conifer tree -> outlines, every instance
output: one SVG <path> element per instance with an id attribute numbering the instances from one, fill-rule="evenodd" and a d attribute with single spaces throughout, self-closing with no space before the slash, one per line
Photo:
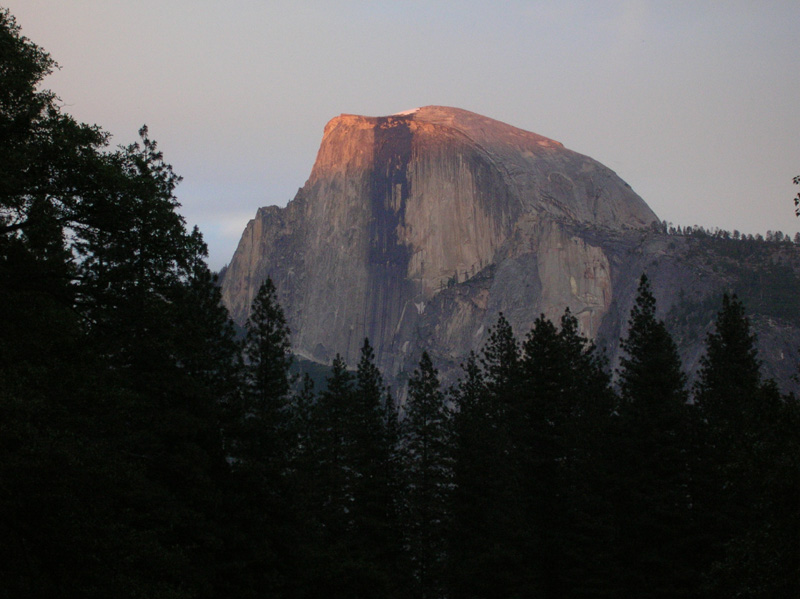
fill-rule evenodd
<path id="1" fill-rule="evenodd" d="M 559 330 L 543 315 L 536 320 L 522 347 L 521 370 L 522 377 L 518 441 L 525 519 L 527 584 L 539 589 L 543 595 L 553 597 L 577 595 L 589 592 L 603 594 L 598 582 L 609 566 L 607 523 L 599 514 L 607 507 L 605 461 L 598 448 L 605 446 L 612 401 L 609 376 L 592 343 L 578 333 L 578 320 L 566 309 Z"/>
<path id="2" fill-rule="evenodd" d="M 242 406 L 240 410 L 240 426 L 237 449 L 233 452 L 239 466 L 244 467 L 249 463 L 261 470 L 274 482 L 284 471 L 288 459 L 289 439 L 289 395 L 291 380 L 289 370 L 292 360 L 288 328 L 282 309 L 277 300 L 276 289 L 271 279 L 267 278 L 260 287 L 253 301 L 251 314 L 245 325 L 246 333 L 244 344 L 245 370 L 245 388 Z"/>
<path id="3" fill-rule="evenodd" d="M 564 356 L 564 369 L 561 373 L 563 387 L 561 392 L 568 398 L 568 406 L 562 412 L 565 418 L 564 437 L 566 442 L 562 472 L 565 483 L 564 504 L 559 509 L 566 514 L 561 521 L 566 523 L 566 532 L 558 535 L 558 545 L 563 552 L 565 565 L 563 576 L 558 586 L 567 595 L 582 597 L 601 597 L 610 595 L 612 586 L 609 575 L 614 569 L 613 538 L 612 501 L 608 482 L 611 477 L 612 457 L 608 450 L 611 440 L 612 415 L 616 400 L 606 359 L 593 343 L 580 333 L 576 317 L 567 309 L 562 317 L 558 343 Z"/>
<path id="4" fill-rule="evenodd" d="M 164 376 L 158 369 L 170 363 L 170 355 L 163 336 L 172 332 L 172 296 L 190 277 L 197 247 L 196 241 L 185 229 L 185 221 L 177 211 L 180 206 L 173 192 L 181 179 L 166 161 L 144 125 L 139 131 L 140 141 L 103 156 L 103 168 L 100 175 L 101 187 L 86 194 L 74 208 L 74 248 L 79 257 L 80 292 L 77 301 L 78 308 L 91 325 L 91 339 L 98 349 L 123 368 L 133 373 L 131 383 L 141 389 L 149 385 L 157 386 Z"/>
<path id="5" fill-rule="evenodd" d="M 409 381 L 409 389 L 405 418 L 402 424 L 402 436 L 405 453 L 406 483 L 406 543 L 409 549 L 413 590 L 415 597 L 439 597 L 444 583 L 445 540 L 450 516 L 449 499 L 452 489 L 452 462 L 450 446 L 450 413 L 438 380 L 438 374 L 427 352 L 423 352 L 419 365 Z"/>
<path id="6" fill-rule="evenodd" d="M 352 452 L 352 438 L 350 432 L 350 424 L 353 413 L 354 378 L 342 357 L 338 353 L 333 361 L 331 373 L 327 379 L 327 388 L 320 394 L 317 416 L 318 437 L 320 446 L 320 475 L 319 479 L 324 517 L 323 522 L 331 543 L 336 545 L 344 542 L 350 522 L 350 507 L 353 495 L 353 472 L 349 465 L 349 458 Z"/>
<path id="7" fill-rule="evenodd" d="M 699 448 L 702 460 L 699 471 L 703 484 L 698 502 L 707 541 L 705 553 L 711 563 L 707 580 L 712 596 L 750 596 L 777 597 L 790 595 L 791 582 L 800 578 L 800 547 L 795 536 L 790 542 L 790 536 L 800 529 L 795 508 L 785 501 L 799 486 L 795 467 L 786 468 L 797 448 L 797 436 L 790 423 L 798 417 L 795 399 L 782 400 L 773 382 L 762 380 L 755 335 L 751 330 L 743 305 L 736 296 L 725 295 L 712 332 L 707 335 L 706 348 L 695 390 L 695 399 L 703 416 Z"/>
<path id="8" fill-rule="evenodd" d="M 511 596 L 519 586 L 519 574 L 523 570 L 520 531 L 521 510 L 516 429 L 519 425 L 519 347 L 509 322 L 500 314 L 496 325 L 491 328 L 487 341 L 479 356 L 471 355 L 464 366 L 465 375 L 454 392 L 458 410 L 455 416 L 455 472 L 456 488 L 454 492 L 452 551 L 448 580 L 453 597 L 496 594 Z"/>
<path id="9" fill-rule="evenodd" d="M 291 493 L 292 485 L 289 476 L 295 440 L 290 423 L 290 389 L 292 378 L 289 371 L 292 360 L 288 328 L 273 282 L 268 277 L 260 287 L 253 301 L 243 346 L 244 368 L 240 401 L 234 405 L 236 423 L 229 436 L 229 456 L 232 472 L 228 509 L 231 515 L 229 525 L 238 535 L 230 552 L 230 568 L 240 588 L 248 588 L 260 594 L 275 594 L 291 587 L 297 575 L 296 555 L 300 554 L 297 515 Z"/>
<path id="10" fill-rule="evenodd" d="M 237 352 L 226 333 L 227 321 L 203 261 L 205 248 L 199 235 L 186 232 L 173 192 L 178 179 L 142 129 L 142 144 L 107 152 L 107 134 L 95 126 L 81 124 L 62 112 L 55 95 L 39 86 L 56 64 L 46 52 L 24 37 L 6 9 L 0 10 L 0 271 L 0 303 L 6 311 L 0 339 L 0 462 L 2 531 L 17 557 L 2 551 L 3 590 L 17 596 L 189 596 L 216 587 L 218 566 L 222 560 L 218 507 L 227 472 L 220 440 L 218 404 L 233 393 L 229 371 Z"/>
<path id="11" fill-rule="evenodd" d="M 452 525 L 449 537 L 447 579 L 449 594 L 454 597 L 465 597 L 478 590 L 476 584 L 488 579 L 486 571 L 489 567 L 483 559 L 489 552 L 493 524 L 490 516 L 492 512 L 483 484 L 494 469 L 488 448 L 492 434 L 486 425 L 485 411 L 487 395 L 482 373 L 475 353 L 470 351 L 466 363 L 462 364 L 463 374 L 452 393 L 456 409 L 453 418 L 454 486 L 452 497 Z"/>
<path id="12" fill-rule="evenodd" d="M 663 322 L 656 317 L 656 303 L 646 276 L 642 274 L 635 303 L 631 312 L 627 337 L 620 342 L 624 353 L 618 373 L 621 399 L 618 411 L 617 463 L 618 467 L 616 507 L 619 544 L 620 584 L 628 596 L 649 597 L 675 597 L 685 595 L 698 585 L 694 564 L 688 562 L 691 554 L 687 545 L 692 539 L 689 512 L 688 470 L 689 426 L 685 379 L 676 347 Z"/>
<path id="13" fill-rule="evenodd" d="M 484 373 L 486 388 L 500 415 L 508 415 L 514 408 L 515 401 L 518 391 L 518 364 L 520 356 L 519 346 L 514 336 L 512 328 L 502 313 L 500 313 L 496 325 L 490 330 L 488 339 L 482 351 L 480 362 Z"/>
<path id="14" fill-rule="evenodd" d="M 694 393 L 696 401 L 700 406 L 706 419 L 711 420 L 720 434 L 729 434 L 730 430 L 758 415 L 758 389 L 761 384 L 760 363 L 757 356 L 756 337 L 752 332 L 742 304 L 735 295 L 731 297 L 726 292 L 722 299 L 722 307 L 716 318 L 714 331 L 708 334 L 706 341 L 706 353 L 701 359 L 701 367 Z"/>
<path id="15" fill-rule="evenodd" d="M 620 342 L 625 355 L 620 359 L 619 381 L 622 403 L 644 413 L 648 410 L 657 411 L 661 409 L 670 411 L 672 405 L 684 405 L 686 400 L 685 379 L 675 344 L 662 321 L 656 318 L 656 302 L 645 274 L 641 276 L 636 300 L 629 317 L 627 337 Z"/>
<path id="16" fill-rule="evenodd" d="M 290 389 L 291 381 L 289 369 L 293 360 L 289 338 L 290 332 L 282 309 L 277 299 L 277 291 L 269 276 L 261 285 L 253 301 L 251 314 L 246 323 L 245 355 L 247 359 L 248 371 L 248 382 L 258 404 L 263 410 L 271 404 L 276 404 L 281 409 Z"/>
<path id="17" fill-rule="evenodd" d="M 310 375 L 306 371 L 303 375 L 299 388 L 291 397 L 291 405 L 289 409 L 288 438 L 289 460 L 292 473 L 293 484 L 299 496 L 299 501 L 305 506 L 310 505 L 311 493 L 317 473 L 314 465 L 319 461 L 319 440 L 316 428 L 317 408 L 318 399 L 314 383 Z"/>
<path id="18" fill-rule="evenodd" d="M 229 445 L 236 418 L 236 411 L 241 405 L 242 347 L 235 337 L 234 326 L 223 304 L 217 276 L 211 273 L 205 261 L 209 250 L 196 226 L 191 233 L 191 242 L 194 248 L 187 270 L 187 280 L 175 289 L 172 299 L 173 305 L 182 307 L 174 315 L 172 339 L 183 386 L 194 396 L 207 398 L 202 403 L 218 420 L 216 427 L 223 438 L 220 450 L 232 450 Z"/>
<path id="19" fill-rule="evenodd" d="M 364 487 L 357 500 L 368 504 L 372 498 L 367 497 L 374 492 L 376 479 L 380 476 L 389 457 L 388 440 L 386 436 L 385 407 L 387 398 L 382 376 L 375 363 L 375 356 L 369 340 L 365 338 L 362 348 L 355 381 L 353 415 L 350 424 L 352 428 L 352 450 L 350 458 L 352 467 L 359 474 L 359 482 Z M 371 511 L 375 506 L 363 505 L 366 512 Z"/>
<path id="20" fill-rule="evenodd" d="M 358 586 L 362 588 L 362 593 L 376 593 L 386 597 L 397 589 L 397 548 L 400 542 L 394 492 L 399 488 L 396 482 L 398 474 L 394 457 L 396 440 L 391 437 L 389 410 L 393 408 L 381 375 L 375 363 L 375 356 L 369 340 L 365 338 L 356 372 L 352 414 L 347 423 L 350 451 L 347 457 L 348 469 L 353 473 L 351 514 L 352 524 L 348 534 L 352 555 L 359 565 Z"/>

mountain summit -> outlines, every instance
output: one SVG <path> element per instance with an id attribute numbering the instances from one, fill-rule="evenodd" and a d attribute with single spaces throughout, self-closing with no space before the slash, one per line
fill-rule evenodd
<path id="1" fill-rule="evenodd" d="M 739 258 L 725 271 L 689 238 L 666 235 L 652 210 L 622 179 L 604 165 L 547 138 L 462 109 L 429 106 L 389 116 L 371 117 L 343 114 L 326 124 L 321 145 L 309 179 L 286 208 L 265 207 L 249 222 L 222 282 L 223 299 L 235 321 L 244 323 L 259 285 L 268 275 L 273 279 L 290 325 L 294 352 L 305 358 L 327 364 L 337 354 L 355 365 L 363 338 L 369 337 L 379 365 L 390 380 L 400 381 L 417 363 L 423 349 L 428 351 L 448 379 L 469 351 L 481 347 L 501 311 L 519 335 L 527 332 L 540 314 L 558 322 L 566 307 L 576 316 L 584 335 L 605 338 L 613 362 L 641 272 L 647 271 L 661 307 L 667 311 L 679 303 L 712 306 L 743 272 Z M 702 348 L 702 331 L 681 350 L 692 369 Z"/>
<path id="2" fill-rule="evenodd" d="M 421 327 L 436 328 L 442 351 L 454 359 L 478 345 L 500 310 L 519 314 L 519 325 L 528 325 L 542 312 L 557 318 L 567 305 L 579 317 L 586 332 L 593 335 L 611 300 L 610 266 L 601 249 L 573 236 L 565 227 L 619 230 L 646 227 L 658 219 L 641 198 L 610 169 L 547 138 L 465 110 L 430 105 L 393 116 L 371 117 L 344 114 L 328 122 L 310 178 L 286 208 L 265 207 L 249 222 L 223 280 L 223 298 L 236 322 L 243 323 L 259 284 L 269 275 L 275 281 L 292 329 L 294 349 L 306 358 L 327 363 L 337 352 L 354 364 L 364 336 L 372 341 L 380 363 L 390 374 L 402 371 L 417 354 Z M 474 295 L 451 300 L 459 304 L 433 316 L 428 305 L 443 292 L 473 279 L 485 281 Z"/>
<path id="3" fill-rule="evenodd" d="M 342 174 L 342 169 L 362 169 L 374 171 L 374 177 L 410 184 L 402 200 L 421 203 L 433 200 L 442 206 L 468 195 L 480 202 L 491 202 L 510 212 L 542 214 L 606 226 L 645 226 L 657 218 L 640 197 L 612 171 L 592 159 L 568 150 L 559 142 L 465 110 L 438 106 L 428 106 L 388 117 L 367 117 L 345 114 L 331 120 L 325 128 L 322 142 L 309 183 L 336 174 Z M 433 190 L 427 185 L 429 177 L 451 186 Z M 388 159 L 396 173 L 381 172 Z M 470 188 L 456 187 L 468 181 L 472 182 Z M 436 172 L 429 169 L 443 167 L 448 170 Z"/>

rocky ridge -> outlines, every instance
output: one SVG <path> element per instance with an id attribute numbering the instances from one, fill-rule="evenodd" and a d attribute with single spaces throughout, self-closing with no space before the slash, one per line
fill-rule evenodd
<path id="1" fill-rule="evenodd" d="M 699 280 L 688 265 L 683 241 L 659 233 L 658 218 L 639 196 L 610 169 L 549 139 L 464 110 L 432 106 L 382 118 L 341 114 L 326 125 L 318 154 L 309 179 L 286 208 L 262 207 L 248 224 L 222 282 L 223 299 L 236 322 L 244 323 L 258 286 L 269 275 L 275 283 L 292 331 L 294 351 L 312 361 L 327 363 L 338 353 L 355 365 L 363 338 L 369 337 L 385 375 L 398 382 L 414 367 L 423 348 L 432 354 L 448 378 L 468 351 L 480 348 L 501 311 L 521 335 L 541 313 L 556 321 L 567 307 L 577 316 L 584 334 L 613 339 L 621 334 L 638 277 L 646 269 L 658 279 L 662 263 L 670 288 L 655 288 L 666 314 L 677 300 L 672 293 L 684 288 L 702 295 L 717 293 L 729 283 L 711 270 L 707 280 Z M 695 355 L 701 341 L 693 340 L 685 353 Z M 616 344 L 608 342 L 611 360 L 616 358 Z"/>

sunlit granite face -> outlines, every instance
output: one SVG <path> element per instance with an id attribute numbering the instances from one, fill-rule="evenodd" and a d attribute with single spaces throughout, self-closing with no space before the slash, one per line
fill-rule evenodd
<path id="1" fill-rule="evenodd" d="M 578 315 L 583 331 L 594 336 L 612 300 L 611 267 L 602 247 L 575 234 L 584 226 L 619 231 L 648 227 L 658 217 L 612 170 L 549 139 L 461 109 L 429 106 L 385 117 L 341 115 L 328 123 L 309 179 L 287 208 L 263 207 L 248 225 L 223 280 L 223 298 L 235 320 L 243 323 L 259 285 L 268 274 L 275 282 L 292 330 L 294 348 L 300 355 L 326 363 L 338 352 L 355 365 L 363 338 L 369 337 L 384 372 L 395 374 L 409 369 L 423 345 L 452 361 L 480 346 L 501 309 L 524 331 L 541 312 L 558 319 L 566 306 Z"/>

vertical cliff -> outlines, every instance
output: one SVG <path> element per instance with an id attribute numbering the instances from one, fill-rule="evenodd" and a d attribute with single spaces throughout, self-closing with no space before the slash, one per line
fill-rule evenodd
<path id="1" fill-rule="evenodd" d="M 550 139 L 460 109 L 431 106 L 388 117 L 339 116 L 328 122 L 310 178 L 286 208 L 262 208 L 248 225 L 223 280 L 223 298 L 235 320 L 244 322 L 257 288 L 267 275 L 274 279 L 287 314 L 298 354 L 326 363 L 338 352 L 353 364 L 364 336 L 368 336 L 376 349 L 378 361 L 389 375 L 405 370 L 417 356 L 426 336 L 434 335 L 436 352 L 454 360 L 483 341 L 488 322 L 502 308 L 523 327 L 542 312 L 557 319 L 567 305 L 577 314 L 586 333 L 594 335 L 613 298 L 609 261 L 603 250 L 567 230 L 576 225 L 617 230 L 645 227 L 658 218 L 614 172 Z"/>

